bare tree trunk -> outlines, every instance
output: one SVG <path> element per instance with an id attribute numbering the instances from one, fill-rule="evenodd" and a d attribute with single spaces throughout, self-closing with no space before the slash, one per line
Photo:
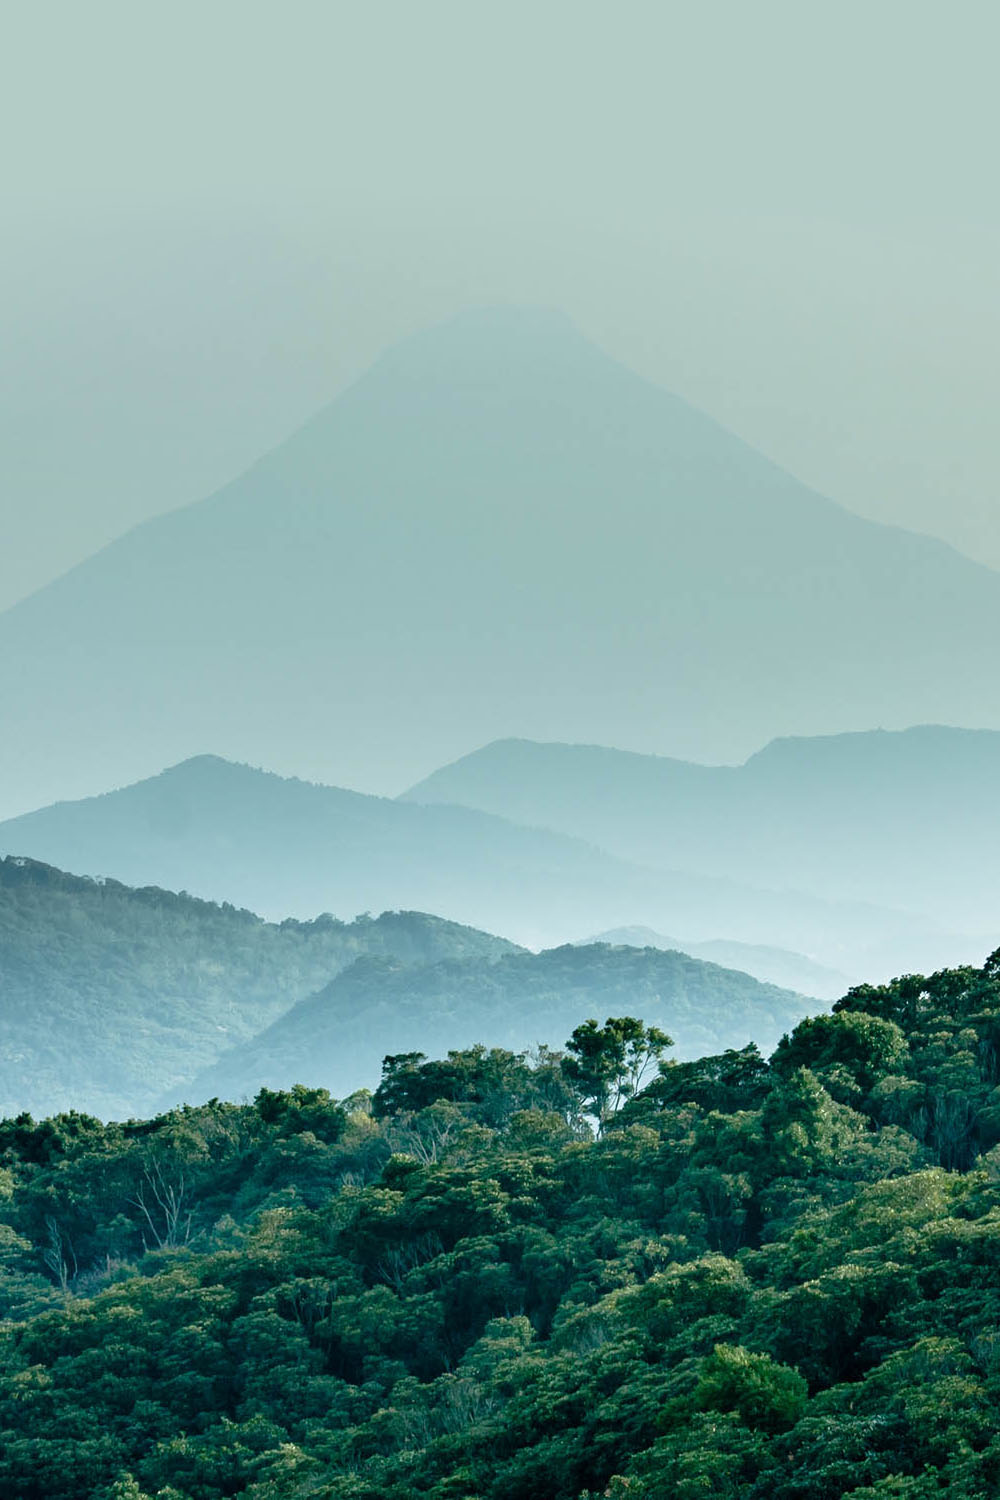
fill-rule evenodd
<path id="1" fill-rule="evenodd" d="M 186 1186 L 183 1172 L 174 1180 L 168 1180 L 160 1163 L 155 1161 L 145 1166 L 142 1181 L 134 1198 L 128 1201 L 140 1210 L 158 1248 L 170 1248 L 189 1243 L 191 1229 L 192 1211 L 188 1208 Z"/>
<path id="2" fill-rule="evenodd" d="M 76 1276 L 78 1269 L 76 1258 L 71 1242 L 65 1241 L 54 1216 L 47 1216 L 46 1223 L 49 1238 L 47 1247 L 42 1251 L 42 1259 L 47 1268 L 57 1281 L 63 1293 L 68 1291 L 70 1281 Z M 70 1269 L 70 1262 L 67 1258 L 67 1250 L 72 1263 L 72 1273 Z"/>

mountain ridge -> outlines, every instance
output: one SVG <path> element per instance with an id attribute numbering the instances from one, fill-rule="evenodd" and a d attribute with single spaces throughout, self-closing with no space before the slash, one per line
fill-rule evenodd
<path id="1" fill-rule="evenodd" d="M 0 1116 L 15 1116 L 26 1109 L 44 1115 L 71 1108 L 120 1117 L 142 1111 L 170 1082 L 179 1087 L 237 1039 L 249 1037 L 363 953 L 390 954 L 400 963 L 465 952 L 493 958 L 517 949 L 509 941 L 420 912 L 389 912 L 343 924 L 327 915 L 310 922 L 267 923 L 251 911 L 152 886 L 133 888 L 119 881 L 75 875 L 34 859 L 12 856 L 0 860 Z"/>
<path id="2" fill-rule="evenodd" d="M 430 910 L 479 929 L 502 931 L 527 946 L 546 947 L 574 938 L 585 925 L 597 930 L 644 920 L 650 926 L 682 928 L 692 939 L 725 936 L 789 947 L 788 934 L 797 933 L 840 952 L 839 944 L 921 932 L 924 920 L 903 911 L 844 906 L 678 869 L 649 869 L 617 859 L 593 843 L 521 825 L 477 809 L 431 806 L 371 796 L 231 764 L 218 756 L 195 758 L 129 787 L 77 802 L 65 802 L 0 824 L 0 853 L 23 854 L 92 875 L 108 874 L 128 883 L 191 891 L 206 898 L 234 902 L 273 918 L 394 908 Z"/>
<path id="3" fill-rule="evenodd" d="M 723 869 L 744 881 L 751 869 L 756 880 L 773 888 L 781 881 L 829 899 L 888 903 L 926 912 L 943 927 L 982 935 L 1000 922 L 1000 873 L 993 854 L 1000 835 L 1000 732 L 924 724 L 900 731 L 881 730 L 812 738 L 790 737 L 771 742 L 738 766 L 708 766 L 603 747 L 507 740 L 495 742 L 443 768 L 404 794 L 405 800 L 479 807 L 522 822 L 590 839 L 622 858 L 656 864 L 668 846 L 673 860 L 703 874 Z"/>
<path id="4" fill-rule="evenodd" d="M 762 982 L 821 1000 L 830 1001 L 841 998 L 855 981 L 848 975 L 825 967 L 794 951 L 716 939 L 693 943 L 657 932 L 650 928 L 630 926 L 599 933 L 575 941 L 575 947 L 602 944 L 680 952 L 693 958 L 749 974 Z"/>
<path id="5" fill-rule="evenodd" d="M 212 496 L 146 522 L 0 617 L 0 778 L 7 814 L 140 777 L 212 745 L 226 757 L 368 790 L 397 789 L 454 756 L 458 747 L 512 733 L 529 738 L 605 742 L 703 759 L 737 759 L 774 736 L 933 719 L 1000 725 L 1000 700 L 988 691 L 1000 624 L 1000 576 L 935 540 L 867 521 L 803 486 L 707 417 L 623 367 L 564 325 L 509 311 L 461 317 L 389 354 L 295 434 Z"/>
<path id="6" fill-rule="evenodd" d="M 592 944 L 501 956 L 490 965 L 475 959 L 448 959 L 411 969 L 383 959 L 362 957 L 317 993 L 300 1001 L 260 1034 L 230 1050 L 189 1085 L 183 1099 L 193 1104 L 215 1095 L 231 1099 L 254 1096 L 261 1087 L 289 1088 L 306 1077 L 341 1097 L 361 1085 L 376 1087 L 384 1054 L 418 1050 L 434 1056 L 480 1043 L 521 1052 L 542 1044 L 560 1048 L 575 1027 L 591 1017 L 603 1021 L 606 1015 L 633 1014 L 670 1032 L 680 1057 L 695 1056 L 701 1046 L 741 1047 L 752 1041 L 769 1053 L 785 1031 L 818 1005 L 801 995 L 681 953 Z M 179 1101 L 176 1092 L 160 1101 L 166 1106 Z"/>

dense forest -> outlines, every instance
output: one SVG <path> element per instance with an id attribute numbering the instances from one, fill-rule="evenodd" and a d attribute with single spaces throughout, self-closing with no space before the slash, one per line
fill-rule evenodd
<path id="1" fill-rule="evenodd" d="M 252 1104 L 177 1109 L 148 1121 L 109 1125 L 79 1114 L 2 1123 L 0 1492 L 26 1500 L 588 1500 L 840 1500 L 989 1500 L 1000 1487 L 1000 955 L 985 965 L 852 989 L 830 1013 L 801 1021 L 766 1061 L 753 1047 L 687 1062 L 672 1060 L 667 1037 L 636 1019 L 578 1026 L 560 1054 L 466 1048 L 434 1062 L 412 1052 L 387 1056 L 378 1090 L 335 1101 L 318 1089 L 262 1090 Z"/>

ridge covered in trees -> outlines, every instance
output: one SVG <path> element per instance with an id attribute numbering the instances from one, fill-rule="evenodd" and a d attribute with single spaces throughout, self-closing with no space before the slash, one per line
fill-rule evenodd
<path id="1" fill-rule="evenodd" d="M 167 1088 L 182 1086 L 229 1047 L 256 1033 L 361 955 L 381 955 L 405 963 L 427 963 L 443 957 L 496 957 L 516 950 L 508 941 L 420 912 L 391 912 L 346 923 L 326 915 L 309 922 L 268 923 L 249 911 L 151 887 L 133 889 L 116 881 L 73 876 L 36 860 L 10 856 L 0 860 L 0 993 L 4 1022 L 0 1038 L 0 1114 L 82 1107 L 106 1116 L 153 1111 Z"/>
<path id="2" fill-rule="evenodd" d="M 577 1027 L 563 1052 L 468 1048 L 431 1062 L 417 1052 L 387 1056 L 379 1089 L 337 1101 L 318 1089 L 262 1090 L 251 1105 L 211 1104 L 112 1126 L 79 1114 L 1 1124 L 0 1491 L 26 1500 L 415 1500 L 692 1500 L 709 1494 L 722 1500 L 989 1500 L 1000 1483 L 1000 956 L 984 965 L 852 989 L 829 1014 L 801 1021 L 767 1060 L 753 1047 L 678 1063 L 662 1033 L 627 1015 Z"/>
<path id="3" fill-rule="evenodd" d="M 327 914 L 312 921 L 268 922 L 248 911 L 158 889 L 70 875 L 33 859 L 0 858 L 0 1115 L 80 1109 L 105 1117 L 148 1115 L 176 1102 L 254 1096 L 261 1086 L 286 1087 L 302 1078 L 342 1094 L 377 1082 L 383 1054 L 413 1046 L 432 1052 L 483 1041 L 517 1049 L 564 1035 L 590 1014 L 641 1007 L 690 1054 L 754 1040 L 768 1048 L 809 1008 L 803 997 L 684 955 L 593 946 L 532 955 L 499 937 L 424 913 L 404 910 L 342 922 Z"/>
<path id="4" fill-rule="evenodd" d="M 387 1051 L 417 1048 L 432 1054 L 482 1043 L 518 1050 L 566 1035 L 589 1016 L 630 1009 L 669 1031 L 684 1057 L 754 1042 L 767 1051 L 815 1004 L 802 996 L 680 952 L 593 943 L 532 952 L 447 957 L 418 966 L 376 956 L 360 958 L 317 993 L 297 1003 L 259 1034 L 232 1048 L 192 1082 L 184 1098 L 251 1098 L 262 1084 L 283 1089 L 304 1077 L 342 1094 L 378 1080 L 381 1059 Z"/>

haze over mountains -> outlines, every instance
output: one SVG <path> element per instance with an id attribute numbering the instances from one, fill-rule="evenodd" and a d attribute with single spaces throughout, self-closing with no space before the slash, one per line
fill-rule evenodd
<path id="1" fill-rule="evenodd" d="M 0 618 L 0 811 L 8 814 L 135 779 L 210 747 L 227 756 L 339 784 L 395 792 L 472 745 L 504 736 L 595 742 L 711 759 L 741 758 L 772 737 L 935 721 L 1000 726 L 994 643 L 1000 638 L 1000 577 L 936 541 L 861 520 L 802 486 L 701 414 L 607 358 L 557 315 L 503 309 L 466 315 L 390 350 L 361 380 L 290 439 L 213 497 L 143 525 Z"/>
<path id="2" fill-rule="evenodd" d="M 637 948 L 651 948 L 673 952 L 679 951 L 699 960 L 747 973 L 770 984 L 824 1000 L 834 1000 L 845 994 L 853 981 L 847 974 L 825 967 L 804 955 L 788 950 L 721 939 L 702 942 L 673 938 L 643 926 L 630 926 L 610 930 L 578 941 L 578 946 L 589 946 L 596 943 Z"/>
<path id="3" fill-rule="evenodd" d="M 602 1008 L 617 1013 L 639 1003 L 689 1051 L 702 1045 L 743 1045 L 749 1038 L 768 1048 L 814 1004 L 805 998 L 684 955 L 595 945 L 533 956 L 498 937 L 418 912 L 391 912 L 345 924 L 330 918 L 269 924 L 249 912 L 154 888 L 139 889 L 72 876 L 35 860 L 0 859 L 0 1118 L 78 1108 L 108 1118 L 147 1112 L 163 1097 L 201 1103 L 212 1094 L 236 1098 L 268 1084 L 306 1082 L 346 1092 L 377 1084 L 383 1054 L 408 1048 L 444 1051 L 482 1039 L 521 1050 L 542 1041 L 561 1046 L 575 1026 Z M 525 963 L 494 971 L 495 964 L 517 954 Z M 297 1002 L 316 995 L 312 1009 L 298 1010 Z M 332 983 L 341 973 L 351 977 L 342 989 Z"/>
<path id="4" fill-rule="evenodd" d="M 559 1048 L 577 1025 L 592 1017 L 637 1013 L 669 1033 L 677 1045 L 672 1057 L 689 1058 L 755 1043 L 768 1053 L 812 1006 L 801 996 L 679 953 L 596 945 L 482 958 L 448 959 L 417 967 L 383 959 L 360 959 L 315 995 L 295 1005 L 258 1036 L 230 1050 L 189 1085 L 185 1098 L 251 1098 L 261 1086 L 288 1088 L 307 1076 L 342 1098 L 360 1085 L 376 1086 L 385 1054 L 419 1050 L 432 1057 L 480 1043 L 518 1051 L 541 1044 Z"/>
<path id="5" fill-rule="evenodd" d="M 236 1042 L 251 1036 L 362 955 L 387 957 L 416 966 L 442 958 L 499 957 L 514 949 L 507 941 L 420 913 L 391 913 L 347 925 L 328 918 L 309 923 L 267 924 L 253 914 L 157 889 L 135 890 L 116 882 L 95 883 L 30 860 L 0 859 L 0 1118 L 30 1110 L 41 1116 L 72 1107 L 118 1118 L 148 1110 L 166 1089 L 183 1085 Z"/>
<path id="6" fill-rule="evenodd" d="M 703 873 L 728 872 L 733 879 L 815 894 L 829 900 L 873 902 L 926 913 L 941 929 L 1000 937 L 1000 743 L 999 733 L 927 726 L 896 733 L 885 731 L 773 742 L 738 767 L 714 767 L 590 746 L 502 740 L 439 771 L 407 793 L 406 800 L 477 807 L 525 823 L 591 840 L 622 858 L 653 866 L 665 863 Z M 912 962 L 921 962 L 918 943 Z"/>
<path id="7" fill-rule="evenodd" d="M 61 803 L 0 825 L 0 853 L 29 856 L 81 874 L 190 892 L 209 899 L 236 903 L 277 921 L 289 915 L 307 919 L 325 911 L 346 919 L 368 910 L 419 909 L 498 933 L 531 946 L 552 946 L 607 927 L 638 922 L 705 940 L 717 937 L 789 946 L 823 954 L 833 963 L 894 941 L 902 946 L 922 933 L 923 923 L 911 914 L 772 891 L 718 876 L 629 864 L 588 843 L 463 807 L 418 805 L 295 781 L 205 755 L 130 787 L 76 803 Z"/>
<path id="8" fill-rule="evenodd" d="M 1000 731 L 903 727 L 923 719 L 1000 725 L 994 656 L 1000 633 L 1000 577 L 929 539 L 863 521 L 799 484 L 701 414 L 607 358 L 557 315 L 505 308 L 466 315 L 390 350 L 360 381 L 281 446 L 211 498 L 143 525 L 0 618 L 0 816 L 0 852 L 30 861 L 4 866 L 22 904 L 32 862 L 249 908 L 208 922 L 221 942 L 247 942 L 242 969 L 191 947 L 192 907 L 81 885 L 80 902 L 146 911 L 109 938 L 87 931 L 81 968 L 73 956 L 70 885 L 50 909 L 52 963 L 8 971 L 3 1066 L 30 1072 L 39 1109 L 69 1098 L 64 1052 L 48 1054 L 34 1014 L 86 1027 L 94 1067 L 137 1046 L 135 1077 L 93 1094 L 96 1108 L 144 1107 L 197 1072 L 175 1050 L 189 1018 L 201 1070 L 274 1023 L 264 1047 L 309 1070 L 288 1006 L 307 999 L 333 1059 L 347 1032 L 329 1032 L 330 1015 L 358 1014 L 344 1077 L 391 1037 L 390 1009 L 421 1051 L 476 1040 L 509 1041 L 535 1006 L 550 1042 L 628 973 L 638 987 L 617 1008 L 658 1016 L 657 975 L 696 975 L 708 1046 L 721 1043 L 728 981 L 712 959 L 829 999 L 853 980 L 983 958 L 1000 940 Z M 436 913 L 443 949 L 422 957 L 459 966 L 402 978 L 388 923 L 288 925 L 283 919 L 389 911 Z M 509 968 L 533 979 L 506 989 L 489 966 L 515 943 L 548 950 L 591 933 L 627 938 L 576 984 L 570 957 Z M 150 913 L 171 908 L 170 961 L 141 964 Z M 279 977 L 275 959 L 302 930 L 320 961 Z M 368 964 L 340 982 L 344 963 L 360 954 Z"/>

